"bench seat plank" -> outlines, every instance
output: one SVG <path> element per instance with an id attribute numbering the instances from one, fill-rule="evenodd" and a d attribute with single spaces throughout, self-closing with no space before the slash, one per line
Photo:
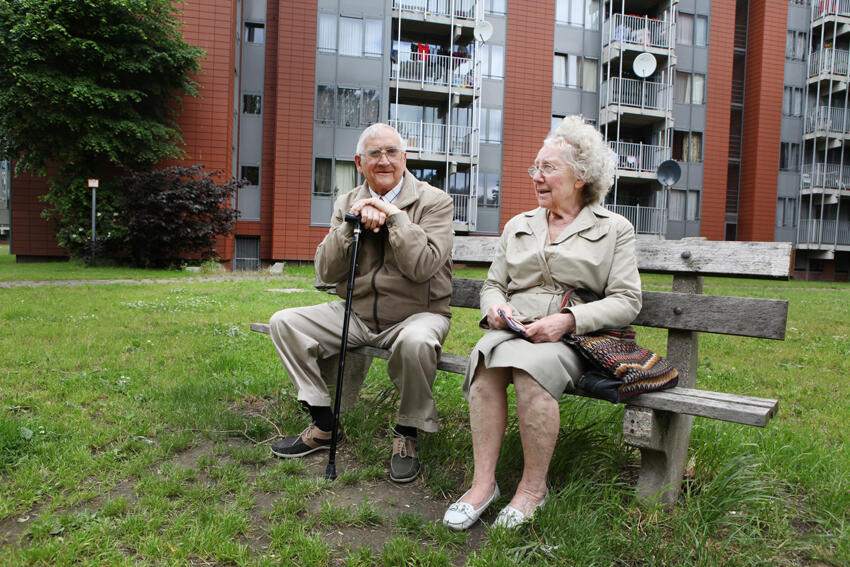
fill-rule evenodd
<path id="1" fill-rule="evenodd" d="M 629 405 L 686 414 L 755 426 L 764 427 L 777 410 L 778 404 L 777 400 L 677 387 L 664 391 L 641 394 L 629 400 Z M 460 374 L 465 374 L 468 357 L 449 353 L 443 353 L 437 366 L 439 370 Z M 390 355 L 390 350 L 368 346 L 362 346 L 350 350 L 355 353 L 376 358 L 387 359 Z M 251 331 L 269 334 L 269 325 L 264 323 L 251 323 Z M 584 395 L 581 391 L 577 395 Z"/>

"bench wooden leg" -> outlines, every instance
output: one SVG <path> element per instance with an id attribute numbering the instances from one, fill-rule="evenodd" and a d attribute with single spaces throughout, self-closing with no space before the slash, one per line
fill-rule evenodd
<path id="1" fill-rule="evenodd" d="M 372 362 L 372 357 L 349 352 L 345 361 L 343 381 L 343 388 L 340 411 L 344 413 L 357 402 L 360 388 L 364 381 Z M 318 360 L 321 374 L 331 393 L 331 398 L 333 401 L 334 393 L 337 382 L 339 359 L 339 354 L 328 358 Z"/>
<path id="2" fill-rule="evenodd" d="M 624 438 L 627 444 L 638 447 L 641 452 L 641 467 L 637 490 L 640 499 L 657 500 L 671 505 L 676 500 L 687 462 L 687 455 L 693 417 L 688 415 L 628 406 L 624 414 Z M 698 364 L 698 333 L 689 331 L 669 330 L 667 344 L 667 357 L 679 372 L 679 386 L 691 388 L 695 387 Z M 701 294 L 703 285 L 703 277 L 694 275 L 675 275 L 673 282 L 673 292 Z"/>
<path id="3" fill-rule="evenodd" d="M 624 438 L 627 444 L 637 447 L 641 450 L 641 465 L 637 488 L 637 494 L 640 499 L 668 504 L 675 503 L 687 461 L 687 453 L 693 416 L 630 406 L 626 407 L 624 414 Z"/>

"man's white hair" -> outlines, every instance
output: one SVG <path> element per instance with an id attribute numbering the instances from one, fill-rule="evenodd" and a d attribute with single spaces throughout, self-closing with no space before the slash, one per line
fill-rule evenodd
<path id="1" fill-rule="evenodd" d="M 364 155 L 366 142 L 372 138 L 381 134 L 384 130 L 388 130 L 395 134 L 399 141 L 398 146 L 401 148 L 402 152 L 406 152 L 407 148 L 406 141 L 397 129 L 386 123 L 374 123 L 363 130 L 358 140 L 356 147 L 356 155 Z"/>

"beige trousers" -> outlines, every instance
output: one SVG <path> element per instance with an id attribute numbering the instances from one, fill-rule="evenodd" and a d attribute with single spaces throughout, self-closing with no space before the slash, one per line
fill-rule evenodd
<path id="1" fill-rule="evenodd" d="M 379 333 L 372 332 L 352 311 L 349 326 L 348 348 L 366 345 L 389 349 L 393 352 L 388 360 L 388 375 L 401 396 L 397 420 L 400 425 L 415 427 L 427 432 L 435 432 L 440 428 L 432 391 L 437 364 L 451 321 L 445 316 L 426 312 L 415 314 Z M 339 301 L 312 306 L 286 309 L 275 313 L 270 320 L 270 336 L 290 377 L 298 392 L 297 399 L 314 406 L 332 406 L 332 401 L 325 380 L 336 383 L 336 377 L 322 377 L 319 360 L 334 356 L 340 351 L 345 304 Z"/>

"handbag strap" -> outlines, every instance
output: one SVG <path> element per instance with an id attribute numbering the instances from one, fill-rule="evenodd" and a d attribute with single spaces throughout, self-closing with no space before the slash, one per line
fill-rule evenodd
<path id="1" fill-rule="evenodd" d="M 570 297 L 574 294 L 580 298 L 585 303 L 589 303 L 594 301 L 601 300 L 600 296 L 591 290 L 586 288 L 570 288 L 565 292 L 561 307 L 561 311 L 568 305 Z"/>

